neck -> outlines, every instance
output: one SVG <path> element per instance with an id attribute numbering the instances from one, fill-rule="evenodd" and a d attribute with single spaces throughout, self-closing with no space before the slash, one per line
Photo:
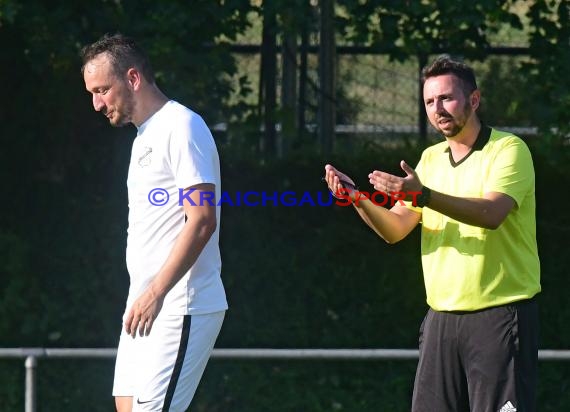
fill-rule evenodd
<path id="1" fill-rule="evenodd" d="M 136 109 L 137 115 L 133 117 L 133 123 L 137 128 L 141 125 L 159 110 L 160 110 L 169 99 L 155 84 L 149 86 L 146 90 L 141 90 L 140 94 L 137 98 L 137 107 Z"/>
<path id="2" fill-rule="evenodd" d="M 472 116 L 460 133 L 452 137 L 446 137 L 450 149 L 454 159 L 461 159 L 471 150 L 475 143 L 479 134 L 481 128 L 481 124 L 479 120 L 476 116 Z"/>

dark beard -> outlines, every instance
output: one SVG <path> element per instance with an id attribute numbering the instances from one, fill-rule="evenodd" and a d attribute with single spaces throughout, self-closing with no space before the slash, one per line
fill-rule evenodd
<path id="1" fill-rule="evenodd" d="M 451 130 L 446 132 L 440 129 L 440 132 L 446 137 L 452 138 L 458 135 L 462 131 L 466 124 L 468 119 L 472 113 L 472 109 L 468 101 L 466 101 L 462 115 L 460 119 L 455 119 L 450 116 L 448 117 L 454 124 Z"/>
<path id="2" fill-rule="evenodd" d="M 123 104 L 123 108 L 120 112 L 116 111 L 115 114 L 116 118 L 115 121 L 110 121 L 111 126 L 116 127 L 122 127 L 127 125 L 132 122 L 132 117 L 134 110 L 134 98 L 130 94 Z"/>

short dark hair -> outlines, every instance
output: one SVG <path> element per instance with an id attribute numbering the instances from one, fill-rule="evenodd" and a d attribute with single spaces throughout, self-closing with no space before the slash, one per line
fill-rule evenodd
<path id="1" fill-rule="evenodd" d="M 462 88 L 465 96 L 469 96 L 472 92 L 478 88 L 475 76 L 473 69 L 461 61 L 455 60 L 449 55 L 445 54 L 438 57 L 429 65 L 423 68 L 422 73 L 422 85 L 429 78 L 447 74 L 452 74 L 459 78 L 462 84 Z"/>
<path id="2" fill-rule="evenodd" d="M 94 43 L 87 45 L 81 49 L 80 54 L 82 61 L 82 65 L 81 72 L 83 73 L 87 63 L 102 53 L 106 53 L 110 58 L 115 76 L 125 72 L 130 68 L 134 67 L 138 69 L 149 83 L 154 83 L 154 73 L 147 55 L 145 51 L 140 47 L 136 43 L 133 39 L 119 33 L 112 35 L 106 34 Z"/>

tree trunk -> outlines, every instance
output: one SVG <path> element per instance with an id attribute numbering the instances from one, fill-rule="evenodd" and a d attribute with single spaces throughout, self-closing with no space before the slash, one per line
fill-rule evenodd
<path id="1" fill-rule="evenodd" d="M 307 60 L 309 43 L 308 38 L 308 29 L 305 23 L 301 33 L 301 46 L 299 74 L 299 88 L 298 111 L 297 116 L 298 134 L 300 137 L 304 136 L 306 129 L 306 93 L 308 77 L 307 71 L 308 69 L 308 64 Z"/>
<path id="2" fill-rule="evenodd" d="M 263 7 L 263 21 L 262 38 L 261 61 L 261 82 L 260 92 L 263 93 L 262 98 L 264 131 L 261 146 L 262 153 L 269 157 L 274 157 L 276 153 L 276 139 L 275 120 L 276 98 L 276 53 L 277 49 L 276 44 L 276 22 L 275 11 L 270 1 L 265 1 Z"/>
<path id="3" fill-rule="evenodd" d="M 319 138 L 321 145 L 321 150 L 324 155 L 329 155 L 333 150 L 335 127 L 336 100 L 335 96 L 336 76 L 336 65 L 334 27 L 334 0 L 321 0 L 320 10 L 321 14 L 320 29 L 319 75 L 320 79 L 319 118 Z"/>
<path id="4" fill-rule="evenodd" d="M 279 155 L 281 156 L 286 154 L 296 134 L 296 111 L 297 89 L 297 38 L 295 30 L 290 30 L 285 34 L 284 41 L 282 48 L 282 92 L 281 96 L 282 104 L 282 128 L 279 149 Z"/>

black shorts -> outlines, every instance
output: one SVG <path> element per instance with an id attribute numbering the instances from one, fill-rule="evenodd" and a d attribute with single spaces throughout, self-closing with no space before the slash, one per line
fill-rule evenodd
<path id="1" fill-rule="evenodd" d="M 534 298 L 507 305 L 471 312 L 438 312 L 430 309 L 421 325 L 419 342 L 420 356 L 415 380 L 411 412 L 534 412 L 536 408 L 536 398 L 539 324 L 537 303 Z"/>

